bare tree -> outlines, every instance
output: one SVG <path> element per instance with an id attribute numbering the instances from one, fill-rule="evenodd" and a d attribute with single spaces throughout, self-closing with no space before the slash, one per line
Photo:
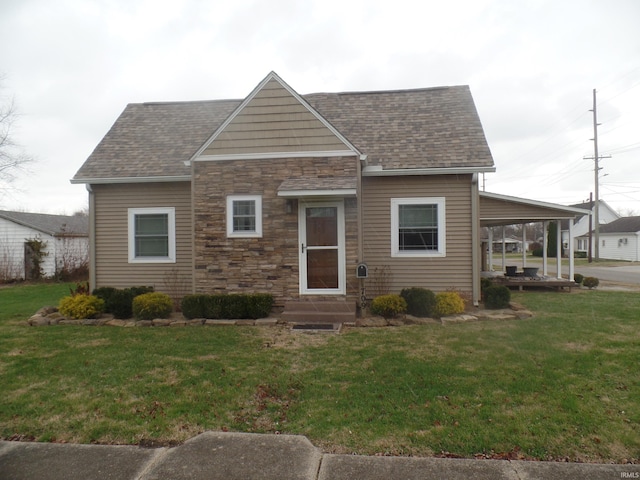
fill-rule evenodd
<path id="1" fill-rule="evenodd" d="M 0 94 L 0 197 L 8 191 L 10 185 L 15 179 L 20 172 L 24 172 L 26 165 L 33 161 L 32 157 L 26 154 L 21 146 L 16 143 L 12 138 L 13 128 L 18 116 L 16 112 L 14 99 Z M 0 82 L 3 80 L 0 75 Z"/>

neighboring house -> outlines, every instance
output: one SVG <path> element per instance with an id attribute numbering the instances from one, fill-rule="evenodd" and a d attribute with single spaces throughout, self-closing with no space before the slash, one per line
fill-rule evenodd
<path id="1" fill-rule="evenodd" d="M 64 269 L 74 270 L 83 264 L 87 265 L 89 244 L 88 233 L 88 218 L 84 216 L 69 216 L 7 211 L 0 211 L 0 280 L 33 279 L 40 274 L 45 277 L 52 277 Z M 34 270 L 34 260 L 37 256 L 41 257 L 39 269 Z M 37 251 L 38 243 L 42 248 L 41 256 Z"/>
<path id="2" fill-rule="evenodd" d="M 480 201 L 477 174 L 494 171 L 493 160 L 468 86 L 408 90 L 300 95 L 272 71 L 244 100 L 129 104 L 71 181 L 86 184 L 89 191 L 91 235 L 91 287 L 149 285 L 167 290 L 166 277 L 182 276 L 192 293 L 270 292 L 280 305 L 296 300 L 335 299 L 352 303 L 385 291 L 398 293 L 402 288 L 415 286 L 440 291 L 453 288 L 470 294 L 476 304 L 480 296 Z M 505 197 L 482 199 L 500 208 Z M 355 273 L 365 274 L 364 263 L 368 268 L 368 278 L 363 280 Z"/>
<path id="3" fill-rule="evenodd" d="M 590 214 L 577 216 L 572 230 L 573 246 L 576 252 L 588 252 L 589 248 L 589 231 L 594 229 L 593 223 L 595 220 L 595 201 L 590 201 L 571 205 L 570 207 L 588 210 Z M 611 222 L 621 217 L 601 198 L 598 202 L 599 207 L 598 211 L 599 223 L 602 226 Z M 568 249 L 569 243 L 568 220 L 562 223 L 562 244 L 564 249 Z"/>
<path id="4" fill-rule="evenodd" d="M 599 232 L 599 238 L 600 242 L 599 253 L 601 259 L 607 259 L 631 261 L 640 261 L 640 216 L 633 216 L 631 217 L 622 217 L 607 224 L 600 227 Z"/>

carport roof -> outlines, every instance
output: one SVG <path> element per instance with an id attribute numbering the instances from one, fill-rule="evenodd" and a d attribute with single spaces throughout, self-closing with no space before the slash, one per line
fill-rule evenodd
<path id="1" fill-rule="evenodd" d="M 487 227 L 556 220 L 563 220 L 590 214 L 589 210 L 534 200 L 487 192 L 480 192 L 480 222 L 482 227 Z"/>

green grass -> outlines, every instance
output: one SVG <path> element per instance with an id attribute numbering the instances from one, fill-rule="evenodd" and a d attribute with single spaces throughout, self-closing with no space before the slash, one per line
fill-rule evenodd
<path id="1" fill-rule="evenodd" d="M 529 292 L 512 296 L 535 312 L 535 318 L 521 321 L 490 321 L 442 326 L 437 324 L 373 329 L 348 329 L 340 335 L 292 333 L 277 327 L 223 327 L 133 328 L 60 326 L 28 327 L 20 323 L 42 305 L 54 303 L 69 291 L 66 285 L 0 288 L 0 437 L 90 443 L 177 443 L 207 429 L 302 434 L 326 451 L 344 453 L 414 455 L 508 455 L 539 459 L 567 458 L 580 461 L 621 462 L 640 459 L 640 294 L 624 292 L 578 291 L 573 293 Z"/>

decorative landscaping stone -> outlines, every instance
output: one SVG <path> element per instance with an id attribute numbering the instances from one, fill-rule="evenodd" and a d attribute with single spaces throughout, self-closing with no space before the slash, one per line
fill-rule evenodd
<path id="1" fill-rule="evenodd" d="M 203 325 L 210 326 L 226 326 L 235 325 L 236 323 L 235 321 L 231 320 L 206 320 Z"/>
<path id="2" fill-rule="evenodd" d="M 153 322 L 150 320 L 141 320 L 135 322 L 136 326 L 141 327 L 149 327 L 153 326 Z"/>
<path id="3" fill-rule="evenodd" d="M 73 325 L 75 326 L 82 325 L 82 321 L 81 320 L 65 318 L 66 319 L 63 319 L 58 321 L 58 325 Z"/>
<path id="4" fill-rule="evenodd" d="M 270 326 L 274 326 L 278 323 L 278 319 L 276 318 L 261 318 L 263 319 L 259 319 L 255 320 L 255 325 L 262 326 L 268 325 Z"/>
<path id="5" fill-rule="evenodd" d="M 240 326 L 253 326 L 255 325 L 255 321 L 254 320 L 240 319 L 242 320 L 237 320 L 235 323 Z"/>
<path id="6" fill-rule="evenodd" d="M 123 320 L 119 319 L 112 319 L 105 322 L 105 325 L 110 326 L 124 327 L 127 322 Z"/>
<path id="7" fill-rule="evenodd" d="M 478 321 L 478 317 L 473 315 L 465 314 L 461 314 L 459 315 L 455 315 L 443 317 L 440 319 L 442 324 L 453 323 L 461 323 Z"/>
<path id="8" fill-rule="evenodd" d="M 29 319 L 29 325 L 34 326 L 44 326 L 49 325 L 49 319 L 41 315 L 36 314 Z"/>
<path id="9" fill-rule="evenodd" d="M 152 325 L 155 327 L 168 327 L 172 323 L 171 320 L 167 319 L 155 319 L 152 321 Z"/>

